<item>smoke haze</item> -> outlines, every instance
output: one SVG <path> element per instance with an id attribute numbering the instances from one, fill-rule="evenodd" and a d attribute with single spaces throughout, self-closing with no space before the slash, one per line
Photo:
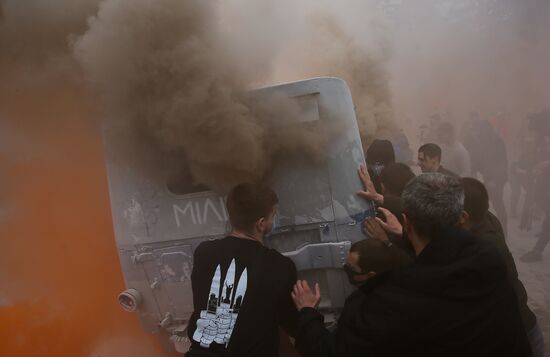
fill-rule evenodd
<path id="1" fill-rule="evenodd" d="M 512 136 L 528 114 L 548 106 L 550 102 L 550 66 L 550 44 L 546 38 L 550 28 L 550 2 L 542 0 L 504 1 L 476 1 L 472 3 L 456 1 L 426 1 L 422 7 L 416 3 L 403 1 L 387 2 L 386 12 L 393 28 L 393 54 L 388 67 L 391 74 L 390 84 L 395 103 L 394 108 L 398 124 L 407 130 L 410 139 L 416 141 L 419 125 L 428 122 L 430 115 L 437 113 L 460 126 L 471 111 L 478 111 L 484 119 L 500 116 Z"/>
<path id="2" fill-rule="evenodd" d="M 304 31 L 299 40 L 294 35 L 294 29 L 303 30 L 302 16 L 309 12 L 324 20 L 307 22 L 311 26 L 324 27 L 323 22 L 339 25 L 320 4 L 290 16 L 291 1 L 283 7 L 267 1 L 236 1 L 220 3 L 199 1 L 58 1 L 52 2 L 3 0 L 1 4 L 0 29 L 0 117 L 3 134 L 10 137 L 1 144 L 0 225 L 2 232 L 0 260 L 3 286 L 0 302 L 1 335 L 11 337 L 1 343 L 0 354 L 10 356 L 117 356 L 124 354 L 143 356 L 164 355 L 154 336 L 144 338 L 134 315 L 123 313 L 114 299 L 124 286 L 117 257 L 113 236 L 98 122 L 106 120 L 123 128 L 131 128 L 134 138 L 145 140 L 157 149 L 187 160 L 197 181 L 222 189 L 245 178 L 265 176 L 274 162 L 285 155 L 300 153 L 305 160 L 323 160 L 325 142 L 338 133 L 338 128 L 310 127 L 289 128 L 299 111 L 295 104 L 276 97 L 260 101 L 249 98 L 248 89 L 278 80 L 297 80 L 309 75 L 340 75 L 337 70 L 322 69 L 336 62 L 342 68 L 342 59 L 333 51 L 332 58 L 315 65 L 316 73 L 305 71 L 316 50 L 324 53 L 322 40 L 314 38 L 314 32 Z M 282 54 L 291 42 L 296 46 L 308 38 L 317 43 L 297 67 L 304 71 L 292 73 L 281 68 L 295 60 Z M 339 29 L 337 37 L 328 36 L 327 41 L 349 41 L 349 35 Z M 271 126 L 274 116 L 281 122 L 277 127 Z M 368 54 L 368 49 L 358 49 L 358 53 Z"/>
<path id="3" fill-rule="evenodd" d="M 287 31 L 277 32 L 274 28 L 284 23 L 282 15 L 276 12 L 267 25 L 270 36 L 265 36 L 265 26 L 257 34 L 252 27 L 253 23 L 236 19 L 230 8 L 220 8 L 216 2 L 188 1 L 106 1 L 101 4 L 98 14 L 90 22 L 90 29 L 75 43 L 75 53 L 89 80 L 100 95 L 108 120 L 121 122 L 150 135 L 150 139 L 165 152 L 177 154 L 187 162 L 196 181 L 216 189 L 225 190 L 242 181 L 264 178 L 278 156 L 302 154 L 314 160 L 322 159 L 322 150 L 334 129 L 321 128 L 286 128 L 280 124 L 296 122 L 300 113 L 298 108 L 280 98 L 261 103 L 248 96 L 247 89 L 271 77 L 276 62 L 295 63 L 299 69 L 311 64 L 317 71 L 301 73 L 293 79 L 316 75 L 333 75 L 349 79 L 352 89 L 364 100 L 358 108 L 359 123 L 365 134 L 376 131 L 376 123 L 391 123 L 391 107 L 387 82 L 380 59 L 372 56 L 343 29 L 327 9 L 323 13 L 317 3 L 309 10 L 316 18 L 305 17 L 317 31 L 304 31 L 295 39 Z M 247 9 L 246 18 L 258 18 L 273 6 L 267 3 L 238 1 L 239 6 Z M 276 56 L 287 48 L 290 40 L 296 46 L 301 43 L 314 43 L 307 49 L 308 57 Z M 287 18 L 290 28 L 300 25 Z"/>

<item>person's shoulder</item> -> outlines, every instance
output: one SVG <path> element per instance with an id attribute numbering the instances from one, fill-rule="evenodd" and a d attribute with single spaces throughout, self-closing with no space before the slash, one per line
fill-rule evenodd
<path id="1" fill-rule="evenodd" d="M 266 256 L 268 260 L 268 264 L 275 266 L 279 269 L 284 269 L 284 271 L 297 271 L 294 262 L 289 258 L 285 256 L 276 250 L 271 248 L 266 248 Z"/>
<path id="2" fill-rule="evenodd" d="M 461 247 L 467 249 L 470 247 L 474 247 L 476 249 L 486 246 L 486 241 L 479 239 L 479 236 L 474 232 L 459 228 L 453 228 L 446 231 L 449 236 L 450 236 L 454 243 L 456 243 L 456 248 Z"/>
<path id="3" fill-rule="evenodd" d="M 452 171 L 442 166 L 440 166 L 438 170 L 439 173 L 450 176 L 457 178 L 459 178 L 459 175 Z"/>
<path id="4" fill-rule="evenodd" d="M 228 244 L 228 237 L 223 237 L 225 238 L 209 239 L 204 241 L 199 244 L 195 250 L 195 254 L 219 249 L 222 245 Z"/>
<path id="5" fill-rule="evenodd" d="M 472 264 L 478 263 L 484 266 L 503 267 L 504 263 L 498 250 L 498 245 L 502 243 L 501 239 L 495 230 L 489 229 L 484 233 L 477 235 L 470 232 L 463 232 L 462 238 L 467 242 L 464 246 L 464 255 L 472 257 Z"/>
<path id="6" fill-rule="evenodd" d="M 215 240 L 207 240 L 202 242 L 195 248 L 194 253 L 194 255 L 197 256 L 204 254 L 210 250 L 213 249 L 214 243 L 215 245 Z"/>

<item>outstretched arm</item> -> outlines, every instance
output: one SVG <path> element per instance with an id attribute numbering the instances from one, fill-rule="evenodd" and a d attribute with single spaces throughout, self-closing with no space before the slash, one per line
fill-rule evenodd
<path id="1" fill-rule="evenodd" d="M 359 176 L 364 186 L 364 190 L 359 191 L 357 194 L 369 200 L 374 201 L 377 205 L 382 205 L 384 201 L 384 196 L 376 191 L 376 189 L 368 172 L 368 170 L 365 166 L 361 165 L 358 171 Z"/>
<path id="2" fill-rule="evenodd" d="M 313 292 L 306 281 L 298 280 L 295 285 L 291 294 L 293 300 L 299 312 L 298 319 L 298 327 L 296 337 L 296 348 L 303 357 L 328 357 L 335 356 L 335 337 L 325 328 L 323 316 L 316 308 L 320 300 L 320 292 L 319 285 L 315 283 L 315 289 Z"/>

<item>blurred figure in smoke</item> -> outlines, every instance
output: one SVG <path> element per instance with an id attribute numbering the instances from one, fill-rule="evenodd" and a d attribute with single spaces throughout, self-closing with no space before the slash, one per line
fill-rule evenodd
<path id="1" fill-rule="evenodd" d="M 454 172 L 460 176 L 469 176 L 471 172 L 470 159 L 470 155 L 463 145 L 456 138 L 454 127 L 450 122 L 444 122 L 439 125 L 437 131 L 438 139 L 442 150 L 444 153 L 441 162 L 446 168 Z"/>
<path id="2" fill-rule="evenodd" d="M 518 131 L 515 145 L 518 149 L 511 152 L 510 154 L 514 155 L 515 153 L 514 159 L 510 166 L 510 174 L 509 181 L 511 192 L 510 202 L 511 214 L 512 217 L 517 217 L 520 198 L 523 189 L 526 193 L 528 190 L 529 183 L 528 183 L 530 175 L 528 174 L 532 168 L 535 146 L 535 140 L 534 133 L 528 129 L 530 116 L 527 116 Z"/>
<path id="3" fill-rule="evenodd" d="M 505 234 L 497 217 L 492 214 L 489 210 L 489 194 L 483 183 L 473 178 L 461 178 L 461 182 L 465 192 L 464 212 L 462 224 L 463 228 L 468 230 L 480 239 L 490 242 L 495 245 L 504 261 L 507 269 L 508 279 L 513 287 L 517 297 L 520 312 L 533 352 L 534 357 L 544 357 L 544 345 L 543 336 L 535 315 L 527 305 L 527 293 L 523 283 L 519 280 L 518 273 L 513 257 L 506 243 Z"/>
<path id="4" fill-rule="evenodd" d="M 418 151 L 418 163 L 423 173 L 440 173 L 455 177 L 459 177 L 456 173 L 449 170 L 445 168 L 441 165 L 442 153 L 442 149 L 436 144 L 432 143 L 428 143 L 421 146 Z"/>
<path id="5" fill-rule="evenodd" d="M 471 172 L 474 177 L 479 173 L 481 175 L 489 193 L 490 200 L 498 217 L 502 223 L 505 233 L 507 230 L 507 214 L 503 198 L 504 187 L 508 179 L 508 163 L 506 146 L 504 141 L 497 131 L 493 127 L 489 121 L 485 120 L 481 120 L 477 111 L 470 114 L 470 120 L 465 124 L 464 135 L 464 142 L 471 158 Z"/>
<path id="6" fill-rule="evenodd" d="M 548 114 L 544 112 L 539 112 L 528 116 L 527 131 L 528 143 L 525 147 L 525 152 L 522 162 L 518 163 L 517 168 L 517 172 L 522 175 L 525 182 L 526 190 L 520 224 L 520 229 L 529 231 L 532 227 L 532 221 L 536 204 L 544 203 L 544 193 L 543 182 L 536 179 L 542 177 L 537 177 L 537 166 L 550 157 L 550 143 L 548 139 Z"/>
<path id="7" fill-rule="evenodd" d="M 436 113 L 431 115 L 427 124 L 424 124 L 420 126 L 419 140 L 421 144 L 432 142 L 436 142 L 438 140 L 437 133 L 437 129 L 441 123 L 441 116 Z"/>
<path id="8" fill-rule="evenodd" d="M 380 175 L 383 168 L 387 165 L 395 162 L 395 152 L 392 143 L 388 140 L 375 139 L 371 144 L 366 151 L 366 157 L 367 169 L 377 192 L 381 192 Z"/>
<path id="9" fill-rule="evenodd" d="M 410 165 L 413 161 L 413 153 L 408 139 L 406 135 L 403 130 L 399 130 L 399 131 L 392 133 L 388 138 L 392 144 L 394 149 L 395 155 L 395 162 L 402 162 Z"/>
<path id="10" fill-rule="evenodd" d="M 511 139 L 510 122 L 509 118 L 502 109 L 500 110 L 488 119 L 495 130 L 502 139 L 507 146 L 510 143 Z"/>
<path id="11" fill-rule="evenodd" d="M 542 252 L 550 241 L 550 112 L 546 111 L 537 114 L 531 118 L 529 125 L 529 129 L 535 133 L 534 158 L 535 163 L 532 170 L 532 178 L 530 181 L 532 184 L 528 189 L 526 200 L 534 198 L 530 205 L 537 204 L 540 206 L 545 216 L 542 225 L 542 229 L 538 236 L 538 241 L 531 251 L 520 258 L 522 261 L 529 262 L 538 261 L 542 259 Z"/>

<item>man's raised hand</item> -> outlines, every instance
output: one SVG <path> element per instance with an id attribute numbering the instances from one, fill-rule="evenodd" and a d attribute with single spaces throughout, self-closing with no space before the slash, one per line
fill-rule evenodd
<path id="1" fill-rule="evenodd" d="M 371 200 L 380 205 L 383 204 L 384 199 L 383 195 L 379 194 L 376 190 L 367 169 L 364 165 L 361 165 L 357 171 L 365 189 L 357 192 L 357 194 L 369 200 Z"/>
<path id="2" fill-rule="evenodd" d="M 390 239 L 389 238 L 386 232 L 382 227 L 379 222 L 378 222 L 373 218 L 369 218 L 364 221 L 364 228 L 368 236 L 368 237 L 373 238 L 380 241 L 387 241 Z"/>
<path id="3" fill-rule="evenodd" d="M 392 214 L 389 210 L 378 206 L 378 210 L 384 215 L 385 221 L 377 217 L 375 219 L 384 230 L 389 233 L 396 234 L 394 235 L 402 236 L 403 232 L 403 228 L 401 224 L 398 220 L 396 216 Z"/>
<path id="4" fill-rule="evenodd" d="M 306 280 L 298 280 L 294 286 L 293 290 L 291 293 L 292 298 L 295 304 L 298 311 L 306 307 L 316 308 L 319 303 L 321 297 L 320 292 L 319 284 L 317 282 L 315 285 L 315 291 L 311 290 Z"/>

